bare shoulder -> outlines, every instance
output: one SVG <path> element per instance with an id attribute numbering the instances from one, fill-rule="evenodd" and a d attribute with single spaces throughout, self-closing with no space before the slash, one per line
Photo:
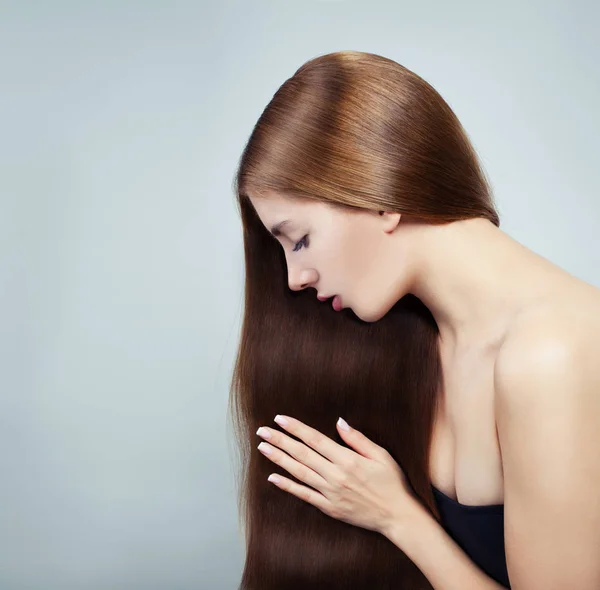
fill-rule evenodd
<path id="1" fill-rule="evenodd" d="M 496 395 L 506 395 L 513 389 L 521 389 L 524 377 L 541 373 L 546 371 L 551 375 L 554 368 L 576 366 L 583 375 L 596 375 L 600 380 L 600 289 L 578 280 L 567 284 L 554 295 L 548 297 L 544 302 L 521 314 L 509 329 L 497 354 L 494 375 Z"/>
<path id="2" fill-rule="evenodd" d="M 597 458 L 600 444 L 600 301 L 594 288 L 587 289 L 573 281 L 548 290 L 549 295 L 515 319 L 498 352 L 494 374 L 495 413 L 498 444 L 502 466 L 505 513 L 505 550 L 508 569 L 512 586 L 522 588 L 599 588 L 600 572 L 596 550 L 600 543 L 600 505 L 597 500 L 597 491 L 600 487 L 600 471 Z M 574 286 L 571 292 L 562 288 Z"/>

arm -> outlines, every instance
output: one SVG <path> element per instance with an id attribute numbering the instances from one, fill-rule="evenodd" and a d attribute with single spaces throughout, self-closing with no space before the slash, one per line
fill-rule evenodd
<path id="1" fill-rule="evenodd" d="M 402 523 L 392 523 L 390 527 L 384 534 L 388 539 L 402 550 L 407 556 L 421 571 L 436 590 L 463 590 L 467 589 L 480 590 L 505 590 L 505 587 L 494 580 L 481 570 L 428 512 L 421 506 L 413 512 L 411 519 L 404 519 Z"/>
<path id="2" fill-rule="evenodd" d="M 497 427 L 504 473 L 505 545 L 507 566 L 513 590 L 596 590 L 600 588 L 600 392 L 600 331 L 594 327 L 595 317 L 589 317 L 589 325 L 571 321 L 566 323 L 550 318 L 520 335 L 498 356 L 495 379 Z"/>

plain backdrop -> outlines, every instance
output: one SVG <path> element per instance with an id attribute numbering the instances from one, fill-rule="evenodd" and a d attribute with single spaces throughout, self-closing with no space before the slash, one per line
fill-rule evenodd
<path id="1" fill-rule="evenodd" d="M 438 90 L 461 119 L 491 180 L 504 232 L 581 278 L 600 287 L 600 77 L 600 5 L 593 1 L 349 1 L 34 1 L 0 2 L 0 590 L 228 590 L 238 588 L 245 553 L 238 522 L 233 444 L 225 413 L 243 309 L 243 258 L 241 229 L 231 185 L 241 151 L 258 117 L 279 86 L 307 59 L 346 48 L 385 55 L 418 73 Z"/>

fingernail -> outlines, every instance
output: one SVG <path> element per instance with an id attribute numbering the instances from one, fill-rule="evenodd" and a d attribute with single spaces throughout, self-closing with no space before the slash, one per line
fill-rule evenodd
<path id="1" fill-rule="evenodd" d="M 272 452 L 271 446 L 266 443 L 262 442 L 256 447 L 262 452 L 266 454 L 271 454 Z"/>
<path id="2" fill-rule="evenodd" d="M 275 422 L 282 426 L 285 426 L 289 424 L 289 421 L 284 417 L 280 415 L 276 415 L 274 419 Z"/>
<path id="3" fill-rule="evenodd" d="M 339 427 L 344 430 L 349 431 L 349 425 L 346 423 L 347 422 L 340 417 L 339 416 L 338 423 Z"/>

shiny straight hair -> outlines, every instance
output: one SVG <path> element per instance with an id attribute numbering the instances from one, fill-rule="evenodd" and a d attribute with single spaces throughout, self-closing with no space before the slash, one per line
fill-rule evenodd
<path id="1" fill-rule="evenodd" d="M 359 51 L 341 51 L 316 57 L 306 63 L 281 85 L 263 111 L 244 148 L 233 185 L 241 216 L 245 261 L 245 304 L 239 346 L 232 377 L 228 409 L 241 459 L 237 481 L 240 521 L 245 537 L 245 562 L 239 590 L 370 590 L 429 589 L 433 587 L 413 562 L 384 535 L 337 520 L 267 480 L 272 472 L 306 485 L 259 453 L 256 429 L 263 424 L 278 429 L 272 418 L 277 414 L 291 415 L 348 448 L 334 427 L 339 416 L 389 452 L 405 473 L 412 489 L 438 522 L 440 518 L 431 487 L 429 458 L 434 422 L 443 397 L 438 327 L 426 305 L 410 293 L 401 298 L 384 317 L 375 322 L 363 322 L 348 308 L 338 312 L 318 301 L 314 290 L 292 291 L 288 285 L 285 255 L 278 241 L 264 227 L 248 197 L 268 198 L 269 193 L 304 200 L 317 200 L 341 209 L 401 212 L 429 224 L 445 224 L 478 216 L 500 226 L 487 178 L 467 135 L 452 109 L 429 83 L 405 67 L 385 57 Z"/>

